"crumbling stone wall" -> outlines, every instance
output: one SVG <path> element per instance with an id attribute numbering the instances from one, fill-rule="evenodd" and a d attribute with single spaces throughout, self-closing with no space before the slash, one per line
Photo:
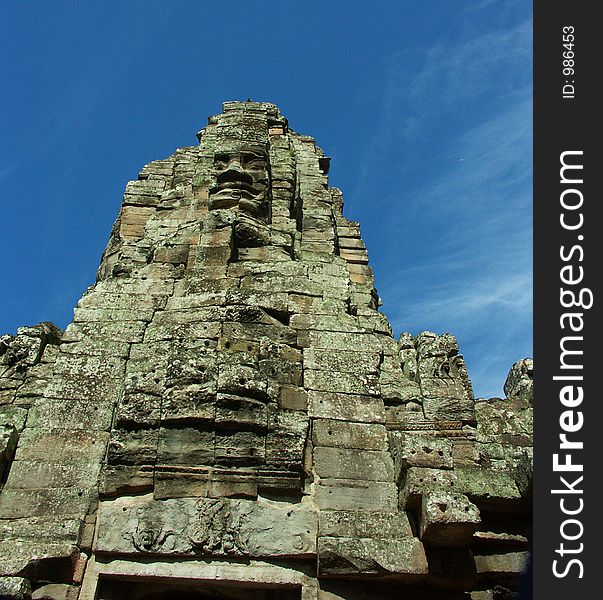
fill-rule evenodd
<path id="1" fill-rule="evenodd" d="M 527 558 L 531 484 L 531 362 L 516 364 L 505 387 L 508 399 L 475 400 L 462 355 L 452 334 L 404 334 L 395 341 L 378 299 L 358 225 L 342 216 L 342 193 L 328 184 L 329 160 L 312 138 L 295 133 L 272 103 L 230 102 L 198 135 L 200 145 L 177 150 L 171 157 L 150 163 L 126 187 L 122 207 L 99 267 L 97 283 L 84 294 L 65 333 L 46 323 L 0 339 L 1 467 L 4 486 L 0 499 L 0 584 L 27 597 L 30 582 L 34 597 L 145 598 L 161 579 L 168 595 L 191 593 L 212 581 L 224 598 L 237 598 L 235 586 L 256 598 L 396 598 L 411 592 L 415 598 L 496 598 L 517 586 Z"/>

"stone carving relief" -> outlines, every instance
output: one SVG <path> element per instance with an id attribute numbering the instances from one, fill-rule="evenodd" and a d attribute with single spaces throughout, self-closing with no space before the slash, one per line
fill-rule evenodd
<path id="1" fill-rule="evenodd" d="M 268 156 L 263 146 L 250 146 L 246 145 L 238 148 L 218 149 L 214 156 L 215 185 L 209 189 L 208 210 L 229 209 L 236 209 L 237 215 L 234 226 L 235 242 L 238 247 L 255 247 L 267 245 L 270 241 L 270 232 L 267 226 L 270 220 L 270 204 L 268 193 L 270 180 L 268 172 Z"/>
<path id="2" fill-rule="evenodd" d="M 426 396 L 439 397 L 452 397 L 471 401 L 473 395 L 464 360 L 460 353 L 456 339 L 450 334 L 437 335 L 430 332 L 422 332 L 415 340 L 418 359 L 418 375 L 422 391 Z"/>
<path id="3" fill-rule="evenodd" d="M 190 530 L 189 539 L 194 549 L 204 554 L 215 555 L 238 556 L 247 554 L 245 545 L 240 536 L 240 514 L 233 513 L 229 504 L 219 499 L 199 501 L 196 506 L 197 513 L 196 518 Z"/>
<path id="4" fill-rule="evenodd" d="M 216 185 L 209 190 L 209 210 L 238 207 L 241 212 L 255 218 L 265 221 L 267 220 L 269 207 L 266 196 L 269 179 L 267 170 L 268 158 L 265 149 L 256 148 L 250 149 L 243 148 L 230 151 L 217 151 L 214 157 L 214 164 L 216 179 Z"/>
<path id="5" fill-rule="evenodd" d="M 533 397 L 533 359 L 526 358 L 518 361 L 512 366 L 504 385 L 504 389 L 505 393 L 508 398 L 519 397 L 531 402 Z"/>
<path id="6" fill-rule="evenodd" d="M 400 364 L 404 377 L 411 381 L 416 382 L 418 381 L 418 371 L 417 352 L 414 346 L 413 340 L 410 334 L 405 332 L 401 336 L 398 344 L 399 348 L 399 356 Z"/>
<path id="7" fill-rule="evenodd" d="M 453 384 L 455 379 L 459 376 L 459 372 L 463 365 L 462 357 L 458 355 L 454 355 L 452 356 L 442 356 L 439 361 L 434 364 L 432 376 L 440 380 L 442 384 L 447 386 Z"/>
<path id="8" fill-rule="evenodd" d="M 135 512 L 134 518 L 135 526 L 134 530 L 123 534 L 124 539 L 130 541 L 137 550 L 144 553 L 156 553 L 160 551 L 167 551 L 174 550 L 175 546 L 175 538 L 176 534 L 174 530 L 166 527 L 161 521 L 161 514 L 152 508 L 144 507 L 139 507 Z"/>
<path id="9" fill-rule="evenodd" d="M 184 498 L 157 501 L 149 497 L 135 499 L 102 502 L 99 513 L 99 534 L 96 544 L 96 550 L 101 553 L 114 552 L 129 554 L 138 553 L 189 556 L 209 556 L 222 557 L 301 556 L 314 552 L 317 527 L 317 516 L 315 512 L 300 506 L 286 509 L 279 506 L 260 504 L 256 501 L 203 498 Z"/>

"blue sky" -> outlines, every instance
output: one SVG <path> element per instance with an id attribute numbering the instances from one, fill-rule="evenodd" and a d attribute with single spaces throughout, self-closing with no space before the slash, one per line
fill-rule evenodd
<path id="1" fill-rule="evenodd" d="M 13 332 L 19 326 L 49 319 L 64 328 L 81 293 L 94 281 L 96 268 L 119 209 L 124 186 L 146 162 L 170 155 L 177 147 L 196 144 L 195 133 L 226 99 L 275 101 L 296 131 L 313 136 L 332 159 L 330 182 L 344 191 L 346 217 L 360 221 L 383 306 L 396 332 L 449 331 L 458 337 L 477 396 L 498 396 L 511 363 L 532 353 L 531 4 L 528 0 L 402 0 L 383 2 L 156 2 L 27 2 L 6 4 L 0 26 L 1 77 L 0 206 L 2 249 L 0 256 L 0 333 Z"/>

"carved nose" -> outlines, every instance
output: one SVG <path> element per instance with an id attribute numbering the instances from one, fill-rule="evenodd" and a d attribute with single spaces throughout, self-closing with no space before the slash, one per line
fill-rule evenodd
<path id="1" fill-rule="evenodd" d="M 243 169 L 239 158 L 234 157 L 229 160 L 227 170 L 232 170 L 236 171 L 243 172 Z"/>

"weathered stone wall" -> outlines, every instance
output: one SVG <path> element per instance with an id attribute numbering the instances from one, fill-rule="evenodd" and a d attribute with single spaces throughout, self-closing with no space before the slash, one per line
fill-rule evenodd
<path id="1" fill-rule="evenodd" d="M 531 497 L 531 362 L 516 364 L 505 387 L 509 399 L 476 400 L 455 337 L 426 332 L 394 339 L 379 302 L 358 224 L 343 218 L 342 192 L 328 185 L 329 160 L 311 138 L 294 133 L 273 104 L 231 102 L 198 135 L 200 144 L 149 164 L 126 187 L 123 204 L 99 268 L 97 283 L 84 294 L 65 333 L 46 323 L 0 339 L 0 475 L 4 484 L 0 499 L 0 582 L 27 597 L 28 579 L 39 597 L 144 598 L 160 578 L 167 593 L 189 594 L 212 581 L 223 597 L 289 598 L 395 598 L 411 589 L 417 598 L 493 598 L 516 586 L 525 566 Z"/>

